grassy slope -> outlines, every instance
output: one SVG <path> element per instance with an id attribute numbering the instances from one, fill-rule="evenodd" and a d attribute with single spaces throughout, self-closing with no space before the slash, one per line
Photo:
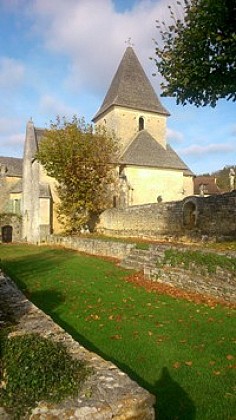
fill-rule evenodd
<path id="1" fill-rule="evenodd" d="M 33 302 L 52 317 L 86 347 L 100 354 L 105 358 L 113 361 L 134 379 L 157 396 L 157 409 L 158 419 L 233 419 L 235 403 L 235 338 L 236 324 L 233 310 L 219 306 L 212 308 L 148 292 L 122 280 L 128 272 L 119 268 L 111 262 L 79 254 L 73 251 L 55 250 L 44 247 L 0 245 L 0 255 L 4 268 Z"/>

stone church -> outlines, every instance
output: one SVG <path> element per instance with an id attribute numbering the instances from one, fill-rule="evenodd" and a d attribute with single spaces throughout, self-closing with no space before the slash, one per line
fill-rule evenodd
<path id="1" fill-rule="evenodd" d="M 114 194 L 113 201 L 114 207 L 124 208 L 129 206 L 177 200 L 181 200 L 185 197 L 193 194 L 193 173 L 166 142 L 166 122 L 170 114 L 162 105 L 143 69 L 132 47 L 128 46 L 113 79 L 103 102 L 93 119 L 95 126 L 104 126 L 107 131 L 114 132 L 119 141 L 120 151 L 118 164 L 116 169 L 119 187 Z M 44 169 L 34 157 L 45 129 L 36 128 L 31 120 L 27 124 L 23 160 L 11 158 L 0 158 L 1 171 L 0 186 L 0 191 L 4 191 L 4 199 L 0 208 L 0 212 L 13 215 L 17 213 L 21 215 L 21 226 L 18 230 L 18 234 L 25 240 L 36 243 L 42 241 L 49 233 L 60 233 L 60 226 L 57 220 L 56 207 L 58 200 L 56 192 L 56 181 L 47 176 Z M 0 223 L 2 239 L 7 238 L 7 225 L 9 235 L 12 234 L 12 240 L 19 239 L 9 221 L 0 219 Z M 15 174 L 15 183 L 10 174 Z M 13 170 L 14 161 L 16 165 Z"/>

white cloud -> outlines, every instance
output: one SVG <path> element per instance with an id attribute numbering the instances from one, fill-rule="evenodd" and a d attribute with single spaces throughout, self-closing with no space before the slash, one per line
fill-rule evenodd
<path id="1" fill-rule="evenodd" d="M 0 88 L 2 89 L 6 89 L 7 91 L 12 90 L 13 90 L 17 87 L 22 83 L 24 79 L 25 69 L 24 65 L 18 60 L 12 58 L 6 57 L 1 57 L 0 60 Z"/>
<path id="2" fill-rule="evenodd" d="M 167 141 L 170 143 L 182 143 L 184 139 L 184 138 L 183 134 L 179 131 L 177 131 L 167 127 Z"/>
<path id="3" fill-rule="evenodd" d="M 54 96 L 49 95 L 45 95 L 41 97 L 39 104 L 39 108 L 42 113 L 50 115 L 53 118 L 57 116 L 57 115 L 61 115 L 65 116 L 72 115 L 76 113 L 76 110 L 69 106 L 64 103 L 60 100 Z"/>
<path id="4" fill-rule="evenodd" d="M 231 143 L 220 143 L 218 144 L 212 144 L 204 146 L 200 145 L 192 145 L 181 150 L 181 154 L 187 156 L 199 156 L 204 157 L 205 155 L 214 154 L 228 153 L 232 152 L 236 152 L 236 145 Z"/>
<path id="5" fill-rule="evenodd" d="M 154 65 L 148 58 L 154 55 L 154 43 L 152 39 L 158 36 L 155 19 L 167 19 L 169 15 L 168 6 L 169 0 L 161 0 L 157 1 L 143 0 L 136 3 L 132 10 L 120 14 L 115 10 L 113 2 L 109 0 L 49 0 L 35 0 L 32 11 L 35 18 L 34 30 L 43 38 L 45 47 L 50 50 L 66 56 L 70 58 L 70 65 L 67 81 L 68 85 L 78 89 L 82 86 L 91 91 L 95 92 L 104 93 L 107 88 L 126 46 L 125 41 L 130 37 L 135 45 L 135 49 L 150 78 L 154 70 Z M 153 84 L 157 83 L 157 79 L 153 79 Z"/>

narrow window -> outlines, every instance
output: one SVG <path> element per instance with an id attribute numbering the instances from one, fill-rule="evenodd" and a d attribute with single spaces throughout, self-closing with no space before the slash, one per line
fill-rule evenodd
<path id="1" fill-rule="evenodd" d="M 145 118 L 141 117 L 139 119 L 139 131 L 144 130 L 144 119 Z"/>
<path id="2" fill-rule="evenodd" d="M 117 208 L 117 196 L 113 196 L 113 208 Z"/>

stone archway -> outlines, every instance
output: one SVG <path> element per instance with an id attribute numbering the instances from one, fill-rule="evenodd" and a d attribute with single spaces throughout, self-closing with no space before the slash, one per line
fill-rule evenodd
<path id="1" fill-rule="evenodd" d="M 10 225 L 6 225 L 4 226 L 3 226 L 1 230 L 2 230 L 2 242 L 5 243 L 10 243 L 12 242 L 13 232 L 13 227 Z"/>
<path id="2" fill-rule="evenodd" d="M 183 226 L 187 228 L 188 229 L 192 229 L 196 226 L 197 216 L 197 210 L 196 205 L 193 201 L 189 201 L 185 203 L 183 207 Z"/>

